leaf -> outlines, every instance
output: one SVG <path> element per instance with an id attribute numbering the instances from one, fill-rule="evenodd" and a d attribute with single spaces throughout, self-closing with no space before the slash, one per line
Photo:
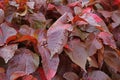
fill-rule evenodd
<path id="1" fill-rule="evenodd" d="M 6 41 L 8 38 L 17 34 L 17 32 L 14 28 L 10 27 L 5 23 L 2 23 L 0 26 L 0 36 L 1 34 L 0 39 L 1 42 L 0 43 L 1 45 L 0 46 L 4 44 L 5 42 L 6 44 Z"/>
<path id="2" fill-rule="evenodd" d="M 88 75 L 88 79 L 91 80 L 112 80 L 110 77 L 103 72 L 101 71 L 91 71 L 93 72 L 89 72 Z"/>
<path id="3" fill-rule="evenodd" d="M 104 44 L 107 45 L 108 45 L 113 48 L 115 49 L 116 47 L 115 40 L 113 39 L 113 35 L 107 32 L 100 32 L 98 35 L 98 37 L 102 39 Z"/>
<path id="4" fill-rule="evenodd" d="M 119 20 L 120 16 L 120 11 L 119 10 L 117 11 L 112 12 L 112 16 L 111 17 L 114 22 L 112 24 L 113 29 L 114 28 L 120 25 L 120 21 L 119 23 L 120 19 Z"/>
<path id="5" fill-rule="evenodd" d="M 5 14 L 5 19 L 6 21 L 11 23 L 14 17 L 16 11 L 16 7 L 13 7 L 16 5 L 13 5 L 11 6 L 7 8 L 6 7 Z"/>
<path id="6" fill-rule="evenodd" d="M 36 2 L 31 2 L 33 1 L 29 2 L 26 2 L 26 4 L 30 9 L 34 9 L 35 3 Z"/>
<path id="7" fill-rule="evenodd" d="M 96 58 L 93 56 L 89 57 L 87 59 L 89 63 L 89 67 L 93 67 L 98 68 L 98 64 Z"/>
<path id="8" fill-rule="evenodd" d="M 116 41 L 120 41 L 120 30 L 119 32 L 120 28 L 119 26 L 117 27 L 112 30 L 113 36 L 114 37 Z"/>
<path id="9" fill-rule="evenodd" d="M 41 13 L 33 13 L 32 15 L 28 15 L 27 18 L 30 24 L 30 26 L 36 29 L 41 28 L 45 28 L 46 26 L 46 19 L 44 15 L 42 14 L 44 13 L 39 12 Z"/>
<path id="10" fill-rule="evenodd" d="M 27 75 L 23 77 L 22 80 L 38 80 L 36 78 L 31 75 Z"/>
<path id="11" fill-rule="evenodd" d="M 106 49 L 105 48 L 104 55 L 104 61 L 112 68 L 116 71 L 119 71 L 120 73 L 120 58 L 117 54 L 117 52 L 110 48 Z"/>
<path id="12" fill-rule="evenodd" d="M 1 8 L 0 10 L 0 24 L 3 22 L 5 17 L 4 12 Z"/>
<path id="13" fill-rule="evenodd" d="M 16 71 L 15 73 L 14 71 L 10 77 L 10 80 L 16 80 L 16 79 L 25 75 L 26 75 L 25 72 L 21 71 Z"/>
<path id="14" fill-rule="evenodd" d="M 109 31 L 106 25 L 102 19 L 97 15 L 89 12 L 89 13 L 86 12 L 85 14 L 84 12 L 82 16 L 79 16 L 84 19 L 86 21 L 91 25 L 94 26 L 98 26 L 103 28 L 105 30 L 103 31 L 108 31 L 109 33 Z"/>
<path id="15" fill-rule="evenodd" d="M 36 38 L 28 35 L 25 35 L 21 37 L 14 41 L 15 42 L 20 42 L 27 41 L 31 41 L 35 46 L 37 43 L 37 42 Z"/>
<path id="16" fill-rule="evenodd" d="M 42 79 L 39 80 L 47 80 L 44 72 L 43 68 L 39 67 L 41 68 L 38 68 L 37 72 L 40 74 L 40 78 Z"/>
<path id="17" fill-rule="evenodd" d="M 45 75 L 47 79 L 47 80 L 51 80 L 54 76 L 56 73 L 58 66 L 59 62 L 59 58 L 57 54 L 52 57 L 51 59 L 50 54 L 50 53 L 48 49 L 43 46 L 38 45 L 38 49 L 42 58 L 42 63 L 45 74 Z"/>
<path id="18" fill-rule="evenodd" d="M 27 25 L 22 25 L 19 30 L 19 33 L 23 35 L 28 35 L 33 36 L 34 32 L 34 29 L 31 28 Z"/>
<path id="19" fill-rule="evenodd" d="M 62 76 L 67 80 L 79 80 L 79 77 L 76 73 L 72 72 L 67 72 Z"/>
<path id="20" fill-rule="evenodd" d="M 12 73 L 19 72 L 20 71 L 21 73 L 21 71 L 25 73 L 25 74 L 29 74 L 34 72 L 37 68 L 39 64 L 39 57 L 35 54 L 29 50 L 24 48 L 20 48 L 22 49 L 18 49 L 16 52 L 16 54 L 8 63 L 8 65 L 7 72 L 6 72 L 8 80 L 9 80 L 11 76 L 15 76 L 17 75 Z M 20 74 L 19 76 L 21 76 Z"/>
<path id="21" fill-rule="evenodd" d="M 89 33 L 89 35 L 85 42 L 86 42 L 86 48 L 89 55 L 90 56 L 94 55 L 97 51 L 98 50 L 102 48 L 103 46 L 101 42 L 97 39 L 95 35 L 91 33 L 90 35 Z M 89 43 L 88 44 L 88 42 L 89 42 Z"/>
<path id="22" fill-rule="evenodd" d="M 0 57 L 2 57 L 5 61 L 6 64 L 14 55 L 16 50 L 17 50 L 18 46 L 17 44 L 13 44 L 11 45 L 5 46 L 1 48 L 0 49 Z"/>
<path id="23" fill-rule="evenodd" d="M 66 13 L 58 19 L 48 30 L 47 33 L 47 40 L 48 46 L 47 44 L 49 51 L 50 49 L 51 57 L 55 55 L 56 53 L 59 54 L 62 52 L 64 46 L 67 42 L 68 36 L 68 31 L 72 31 L 72 27 L 71 24 L 67 24 L 67 13 Z"/>
<path id="24" fill-rule="evenodd" d="M 86 52 L 85 44 L 80 41 L 80 39 L 74 39 L 68 42 L 69 49 L 67 50 L 66 48 L 65 51 L 66 53 L 74 63 L 81 67 L 84 71 L 86 71 L 85 67 L 88 55 L 87 50 Z"/>
<path id="25" fill-rule="evenodd" d="M 63 15 L 67 12 L 68 13 L 73 13 L 73 12 L 69 7 L 65 6 L 61 5 L 63 6 L 55 6 L 56 10 L 62 15 Z"/>

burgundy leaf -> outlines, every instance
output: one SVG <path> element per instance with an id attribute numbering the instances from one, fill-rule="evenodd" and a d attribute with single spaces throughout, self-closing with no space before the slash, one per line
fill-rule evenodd
<path id="1" fill-rule="evenodd" d="M 16 71 L 15 73 L 14 71 L 10 77 L 10 80 L 15 80 L 20 77 L 27 75 L 25 72 L 21 71 Z"/>
<path id="2" fill-rule="evenodd" d="M 8 80 L 9 80 L 11 76 L 16 76 L 16 71 L 18 75 L 19 73 L 19 71 L 23 73 L 22 74 L 24 73 L 25 74 L 29 74 L 34 72 L 37 68 L 39 64 L 39 57 L 35 54 L 29 50 L 24 48 L 20 48 L 22 49 L 18 49 L 16 52 L 16 54 L 10 61 L 9 59 L 8 65 L 7 72 L 6 72 Z M 21 76 L 21 73 L 20 75 L 18 76 Z"/>
<path id="3" fill-rule="evenodd" d="M 116 54 L 118 53 L 110 48 L 108 49 L 106 49 L 104 53 L 104 61 L 112 68 L 116 71 L 119 71 L 120 73 L 120 57 Z"/>
<path id="4" fill-rule="evenodd" d="M 57 54 L 55 55 L 51 58 L 51 55 L 49 49 L 47 49 L 46 44 L 46 35 L 47 37 L 46 32 L 45 30 L 41 30 L 39 33 L 38 38 L 38 43 L 39 41 L 38 48 L 39 52 L 42 58 L 42 62 L 44 73 L 45 71 L 45 75 L 47 79 L 47 80 L 51 80 L 55 75 L 56 74 L 59 63 L 59 58 Z"/>
<path id="5" fill-rule="evenodd" d="M 0 68 L 0 80 L 5 80 L 5 76 L 6 78 L 5 73 L 5 69 L 1 67 Z"/>
<path id="6" fill-rule="evenodd" d="M 51 80 L 54 76 L 56 73 L 59 62 L 59 58 L 57 54 L 52 57 L 51 59 L 50 54 L 50 53 L 48 49 L 43 46 L 38 45 L 38 47 L 40 54 L 42 58 L 42 63 L 45 74 L 45 75 L 47 79 L 47 80 Z"/>
<path id="7" fill-rule="evenodd" d="M 85 13 L 80 17 L 83 18 L 85 20 L 91 25 L 95 26 L 99 26 L 103 28 L 105 30 L 103 31 L 108 31 L 108 29 L 106 25 L 102 19 L 97 15 L 89 12 L 88 14 L 87 12 Z"/>
<path id="8" fill-rule="evenodd" d="M 48 49 L 50 50 L 51 56 L 51 57 L 55 55 L 54 54 L 58 53 L 59 55 L 62 51 L 64 46 L 67 42 L 68 36 L 68 31 L 72 31 L 72 27 L 71 24 L 67 24 L 67 16 L 68 16 L 66 12 L 65 14 L 58 19 L 49 29 L 47 33 L 47 37 Z"/>
<path id="9" fill-rule="evenodd" d="M 22 25 L 20 28 L 19 33 L 23 35 L 28 35 L 33 36 L 34 32 L 34 29 L 31 28 L 27 25 Z"/>
<path id="10" fill-rule="evenodd" d="M 84 43 L 79 40 L 81 39 L 74 39 L 70 41 L 69 40 L 68 45 L 69 49 L 67 49 L 69 50 L 65 49 L 66 53 L 74 63 L 78 65 L 85 71 L 86 71 L 85 68 L 86 63 L 88 55 L 87 50 L 86 52 L 85 44 Z"/>
<path id="11" fill-rule="evenodd" d="M 1 8 L 0 11 L 0 25 L 4 20 L 4 12 Z"/>
<path id="12" fill-rule="evenodd" d="M 103 72 L 101 71 L 91 71 L 93 72 L 89 72 L 88 76 L 88 80 L 112 80 L 110 77 Z"/>
<path id="13" fill-rule="evenodd" d="M 95 54 L 97 50 L 101 49 L 103 46 L 101 42 L 99 41 L 98 40 L 95 35 L 91 33 L 86 40 L 86 46 L 89 56 L 91 56 Z M 89 42 L 89 43 L 88 44 L 88 42 Z"/>
<path id="14" fill-rule="evenodd" d="M 79 77 L 76 73 L 72 72 L 67 72 L 62 76 L 67 80 L 79 80 Z"/>
<path id="15" fill-rule="evenodd" d="M 5 61 L 6 64 L 14 55 L 16 50 L 17 50 L 18 46 L 17 44 L 13 44 L 11 45 L 5 46 L 1 48 L 0 49 L 0 55 Z"/>
<path id="16" fill-rule="evenodd" d="M 61 5 L 63 6 L 56 6 L 57 11 L 62 15 L 64 15 L 64 13 L 68 12 L 69 13 L 73 13 L 73 12 L 69 7 L 65 6 Z"/>
<path id="17" fill-rule="evenodd" d="M 116 47 L 115 40 L 114 42 L 113 35 L 107 32 L 100 32 L 98 35 L 98 37 L 102 39 L 104 44 L 107 45 L 108 45 L 113 48 L 115 49 Z"/>
<path id="18" fill-rule="evenodd" d="M 33 1 L 29 2 L 26 2 L 26 4 L 30 9 L 34 9 L 35 3 L 36 2 L 31 2 Z"/>
<path id="19" fill-rule="evenodd" d="M 114 28 L 120 25 L 120 11 L 119 10 L 117 11 L 112 12 L 112 16 L 111 17 L 114 22 L 112 24 L 113 29 Z"/>

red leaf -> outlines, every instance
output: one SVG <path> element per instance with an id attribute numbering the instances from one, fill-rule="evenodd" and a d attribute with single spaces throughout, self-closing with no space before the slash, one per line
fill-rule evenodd
<path id="1" fill-rule="evenodd" d="M 110 67 L 114 69 L 114 71 L 116 71 L 120 72 L 120 56 L 117 55 L 117 52 L 110 48 L 106 49 L 105 48 L 104 55 L 104 60 Z"/>
<path id="2" fill-rule="evenodd" d="M 17 33 L 15 29 L 11 27 L 9 27 L 6 23 L 2 23 L 0 26 L 0 46 L 2 46 L 5 42 L 6 44 L 6 40 L 8 43 L 7 39 L 12 36 L 15 36 Z"/>
<path id="3" fill-rule="evenodd" d="M 39 72 L 41 80 L 47 80 L 43 69 L 41 68 L 40 67 L 37 71 Z"/>
<path id="4" fill-rule="evenodd" d="M 23 77 L 22 80 L 38 80 L 36 78 L 31 75 L 27 75 Z"/>
<path id="5" fill-rule="evenodd" d="M 84 71 L 86 71 L 85 66 L 87 60 L 88 54 L 85 47 L 85 44 L 80 41 L 80 39 L 74 39 L 68 42 L 69 48 L 70 50 L 65 49 L 66 53 L 74 63 L 81 67 Z"/>
<path id="6" fill-rule="evenodd" d="M 16 44 L 12 44 L 14 45 L 5 46 L 1 48 L 0 49 L 0 57 L 1 57 L 5 60 L 5 64 L 6 63 L 14 56 L 15 52 L 17 49 L 18 45 Z"/>
<path id="7" fill-rule="evenodd" d="M 115 49 L 116 47 L 115 40 L 114 42 L 113 35 L 107 32 L 100 32 L 98 36 L 98 37 L 102 39 L 104 44 L 107 45 L 108 45 L 113 48 Z"/>
<path id="8" fill-rule="evenodd" d="M 55 55 L 53 54 L 57 54 L 55 53 L 60 54 L 62 52 L 63 48 L 65 45 L 67 41 L 68 37 L 68 31 L 72 31 L 72 27 L 73 28 L 71 24 L 67 24 L 67 16 L 68 16 L 66 12 L 65 14 L 58 19 L 49 29 L 47 33 L 47 37 L 48 49 L 50 50 L 51 56 L 51 57 Z"/>
<path id="9" fill-rule="evenodd" d="M 9 60 L 8 65 L 7 72 L 6 73 L 8 80 L 9 80 L 9 79 L 12 75 L 13 77 L 17 75 L 15 74 L 12 73 L 18 72 L 17 74 L 19 74 L 19 71 L 21 72 L 21 71 L 25 73 L 25 74 L 29 74 L 34 72 L 37 68 L 39 64 L 39 57 L 35 54 L 29 50 L 24 48 L 22 48 L 16 51 L 16 55 L 11 59 Z M 18 75 L 18 76 L 22 76 L 20 75 L 22 74 Z"/>
<path id="10" fill-rule="evenodd" d="M 27 41 L 31 41 L 35 46 L 37 43 L 37 42 L 36 38 L 28 35 L 25 35 L 19 38 L 15 41 L 13 42 L 20 42 Z"/>
<path id="11" fill-rule="evenodd" d="M 97 51 L 98 50 L 102 48 L 103 47 L 102 42 L 99 41 L 94 34 L 91 33 L 86 40 L 86 48 L 89 56 L 90 56 L 94 55 Z M 89 42 L 89 43 L 88 44 L 88 42 Z"/>
<path id="12" fill-rule="evenodd" d="M 47 80 L 51 80 L 54 76 L 56 73 L 59 62 L 59 58 L 58 55 L 54 55 L 51 59 L 50 54 L 50 53 L 47 48 L 46 48 L 43 46 L 38 45 L 38 47 L 40 54 L 42 58 L 42 63 L 45 74 L 45 75 L 47 79 Z"/>
<path id="13" fill-rule="evenodd" d="M 38 47 L 39 52 L 42 58 L 42 63 L 44 72 L 47 79 L 47 80 L 51 80 L 55 75 L 56 74 L 59 63 L 59 58 L 57 54 L 55 55 L 51 58 L 50 52 L 48 48 L 47 50 L 46 43 L 46 31 L 42 30 L 39 32 L 38 40 L 39 44 L 37 45 Z"/>
<path id="14" fill-rule="evenodd" d="M 76 73 L 72 72 L 67 72 L 62 76 L 67 80 L 78 80 L 79 78 L 79 77 Z"/>
<path id="15" fill-rule="evenodd" d="M 88 76 L 88 80 L 112 80 L 110 77 L 103 72 L 101 71 L 93 71 L 89 73 Z"/>
<path id="16" fill-rule="evenodd" d="M 4 21 L 5 15 L 3 10 L 1 8 L 0 10 L 0 24 Z"/>

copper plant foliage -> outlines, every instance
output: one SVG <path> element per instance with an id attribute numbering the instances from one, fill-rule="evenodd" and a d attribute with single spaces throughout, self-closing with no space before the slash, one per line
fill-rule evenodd
<path id="1" fill-rule="evenodd" d="M 120 22 L 120 0 L 0 0 L 0 80 L 120 80 Z"/>

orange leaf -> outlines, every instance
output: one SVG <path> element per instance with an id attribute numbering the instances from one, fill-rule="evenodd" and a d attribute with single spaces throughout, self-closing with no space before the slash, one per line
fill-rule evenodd
<path id="1" fill-rule="evenodd" d="M 6 44 L 8 44 L 8 43 L 17 39 L 17 36 L 15 35 L 10 37 L 6 40 Z"/>
<path id="2" fill-rule="evenodd" d="M 15 1 L 19 4 L 21 3 L 25 3 L 29 0 L 17 0 Z"/>
<path id="3" fill-rule="evenodd" d="M 9 2 L 9 0 L 4 0 L 4 2 L 5 4 Z"/>
<path id="4" fill-rule="evenodd" d="M 87 21 L 81 18 L 77 15 L 78 16 L 75 16 L 72 22 L 74 23 L 78 21 L 82 21 L 87 22 Z"/>
<path id="5" fill-rule="evenodd" d="M 19 39 L 14 42 L 21 42 L 26 41 L 30 41 L 34 44 L 36 45 L 37 44 L 37 40 L 33 37 L 28 35 L 26 35 L 19 38 Z"/>

